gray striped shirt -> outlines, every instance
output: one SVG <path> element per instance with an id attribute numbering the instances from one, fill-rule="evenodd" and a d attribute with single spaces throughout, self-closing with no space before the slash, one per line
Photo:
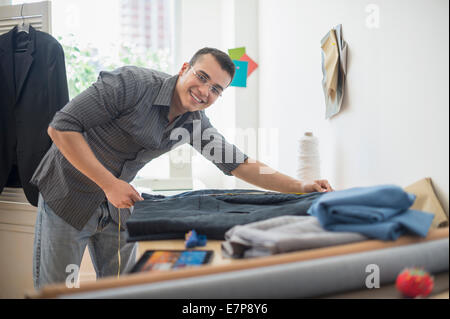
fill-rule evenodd
<path id="1" fill-rule="evenodd" d="M 184 143 L 189 143 L 204 156 L 215 164 L 227 176 L 248 157 L 235 146 L 227 142 L 224 138 L 211 124 L 204 111 L 188 112 L 179 116 L 169 125 L 167 118 L 178 75 L 172 76 L 158 71 L 130 66 L 125 66 L 111 72 L 100 72 L 97 82 L 70 101 L 63 109 L 55 114 L 50 126 L 61 131 L 74 131 L 82 133 L 96 157 L 114 176 L 127 182 L 131 182 L 142 167 L 153 159 Z M 37 186 L 45 201 L 59 217 L 80 231 L 98 207 L 106 198 L 101 188 L 70 164 L 53 143 L 33 175 L 31 182 Z M 120 209 L 121 224 L 124 225 L 132 210 L 128 209 Z M 112 218 L 118 223 L 118 209 L 108 202 Z M 177 138 L 179 130 L 190 133 L 190 138 L 183 140 Z M 195 130 L 208 133 L 206 139 L 195 139 Z M 209 152 L 201 152 L 206 147 Z"/>

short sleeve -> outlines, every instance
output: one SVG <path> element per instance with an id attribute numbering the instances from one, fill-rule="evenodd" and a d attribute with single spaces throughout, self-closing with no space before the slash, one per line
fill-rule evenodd
<path id="1" fill-rule="evenodd" d="M 225 175 L 232 176 L 231 172 L 246 160 L 248 156 L 242 152 L 239 148 L 227 141 L 210 122 L 209 118 L 202 112 L 202 116 L 201 120 L 194 120 L 192 124 L 191 140 L 190 143 L 195 149 L 219 168 Z"/>

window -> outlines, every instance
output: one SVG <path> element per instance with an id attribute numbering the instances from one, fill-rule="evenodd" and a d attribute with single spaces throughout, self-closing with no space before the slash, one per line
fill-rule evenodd
<path id="1" fill-rule="evenodd" d="M 174 74 L 174 32 L 175 0 L 52 0 L 52 35 L 62 44 L 65 54 L 70 100 L 96 81 L 99 72 L 103 70 L 111 70 L 124 65 L 132 65 L 155 69 L 170 74 Z M 172 170 L 168 154 L 164 154 L 159 158 L 152 161 L 138 173 L 137 179 L 168 178 Z M 11 4 L 33 3 L 40 0 L 13 0 Z M 23 11 L 26 13 L 26 4 Z"/>
<path id="2" fill-rule="evenodd" d="M 113 69 L 123 65 L 134 65 L 157 69 L 172 74 L 174 61 L 173 34 L 174 0 L 166 0 L 162 1 L 154 0 L 52 0 L 52 35 L 63 45 L 66 57 L 66 63 L 70 97 L 74 97 L 96 80 L 99 71 Z M 151 35 L 151 28 L 156 30 L 162 16 L 164 28 L 158 30 L 158 37 Z M 12 4 L 32 3 L 40 0 L 12 0 Z M 23 12 L 26 13 L 26 4 Z"/>

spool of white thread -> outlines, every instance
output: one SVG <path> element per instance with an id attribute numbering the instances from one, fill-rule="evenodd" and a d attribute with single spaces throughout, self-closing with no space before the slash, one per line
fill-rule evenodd
<path id="1" fill-rule="evenodd" d="M 313 132 L 305 132 L 304 136 L 300 137 L 299 144 L 298 155 L 299 153 L 298 162 L 299 160 L 297 174 L 298 179 L 304 182 L 311 182 L 315 180 L 320 179 L 320 158 L 318 146 L 319 144 L 317 137 L 313 136 Z"/>

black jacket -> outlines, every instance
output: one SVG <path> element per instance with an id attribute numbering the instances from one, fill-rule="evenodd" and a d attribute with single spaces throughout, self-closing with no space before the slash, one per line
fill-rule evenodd
<path id="1" fill-rule="evenodd" d="M 47 128 L 55 113 L 69 101 L 64 55 L 61 45 L 49 34 L 35 30 L 31 25 L 28 34 L 23 32 L 17 34 L 17 26 L 7 33 L 0 36 L 0 194 L 5 186 L 22 186 L 28 200 L 32 205 L 37 206 L 38 196 L 38 190 L 36 186 L 30 184 L 29 181 L 40 161 L 51 145 L 51 140 L 47 133 Z M 12 181 L 13 184 L 18 182 L 20 185 L 10 185 L 12 173 L 16 171 L 15 166 L 18 170 L 18 181 Z M 19 52 L 20 47 L 24 48 L 23 52 Z"/>

